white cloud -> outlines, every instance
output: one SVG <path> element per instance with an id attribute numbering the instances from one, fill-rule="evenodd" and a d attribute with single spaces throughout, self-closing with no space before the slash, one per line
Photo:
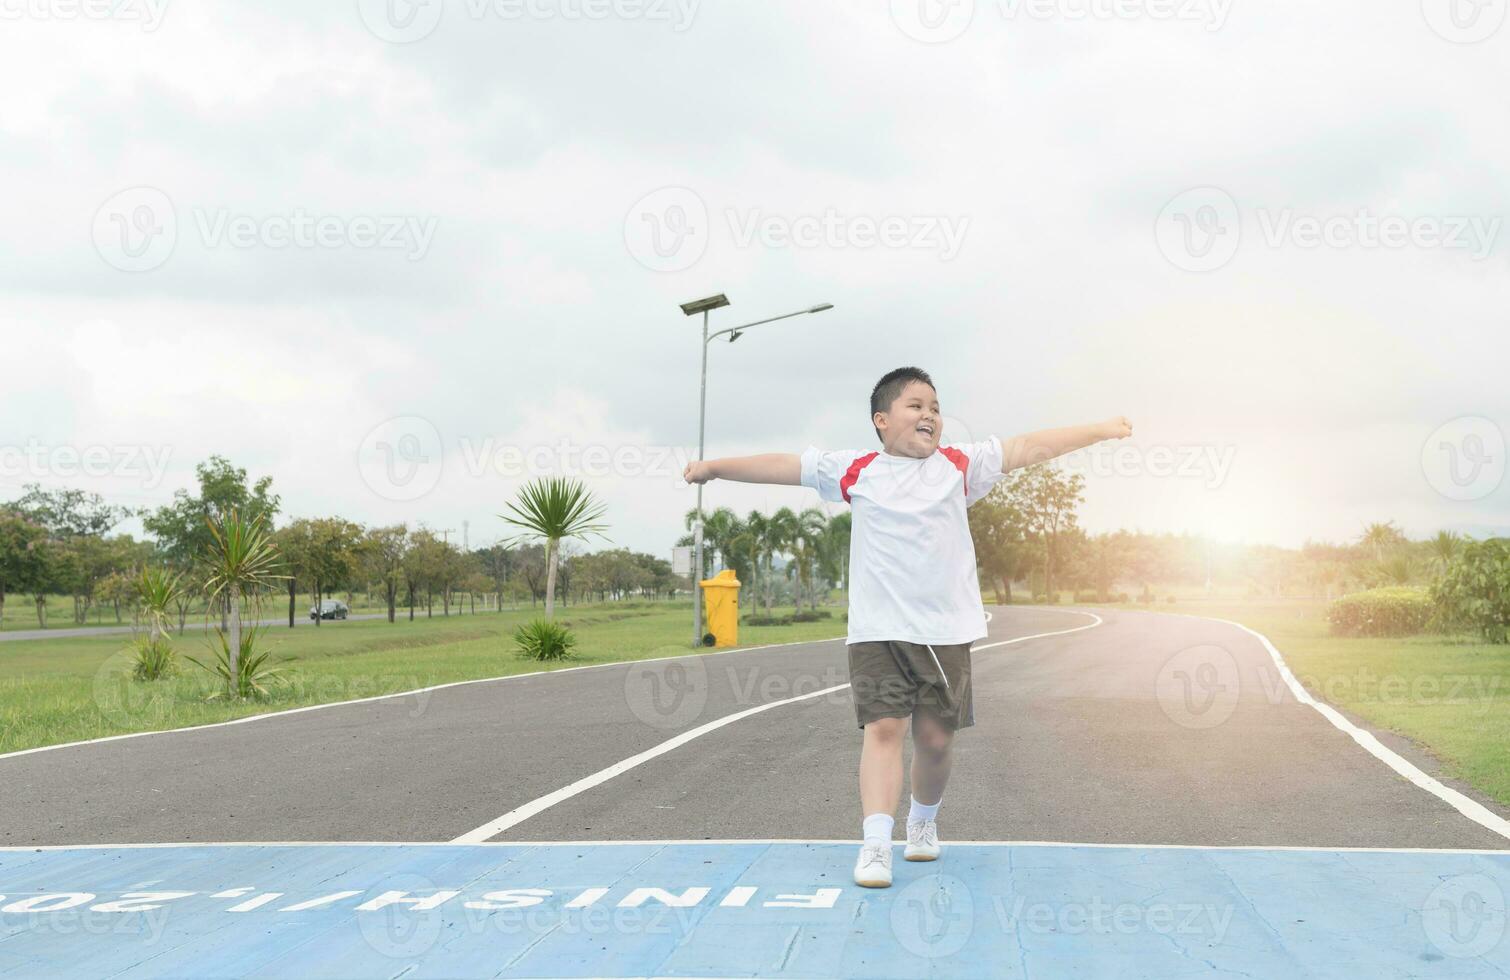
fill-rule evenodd
<path id="1" fill-rule="evenodd" d="M 364 29 L 355 4 L 221 3 L 171 5 L 159 27 L 23 18 L 0 35 L 0 180 L 17 192 L 0 197 L 0 288 L 8 353 L 38 369 L 8 375 L 3 441 L 167 443 L 174 451 L 163 488 L 113 491 L 165 499 L 211 451 L 274 479 L 287 511 L 473 527 L 474 542 L 504 532 L 493 515 L 516 482 L 451 473 L 417 503 L 378 498 L 360 479 L 356 447 L 385 419 L 420 415 L 450 439 L 534 440 L 545 433 L 607 447 L 696 445 L 698 327 L 675 304 L 721 290 L 735 301 L 716 327 L 832 301 L 835 311 L 771 325 L 709 351 L 709 455 L 872 444 L 865 403 L 876 376 L 914 362 L 938 377 L 945 410 L 976 432 L 1013 432 L 1128 413 L 1149 443 L 1235 445 L 1237 462 L 1220 490 L 1109 477 L 1090 485 L 1087 525 L 1182 529 L 1204 519 L 1280 543 L 1355 533 L 1358 521 L 1396 517 L 1414 527 L 1510 524 L 1505 491 L 1470 503 L 1445 501 L 1425 484 L 1410 439 L 1464 413 L 1510 423 L 1503 318 L 1510 291 L 1510 248 L 1477 262 L 1455 252 L 1268 248 L 1253 223 L 1257 209 L 1503 217 L 1510 208 L 1503 167 L 1510 127 L 1497 102 L 1510 27 L 1473 46 L 1437 37 L 1413 5 L 1287 2 L 1233 6 L 1219 31 L 1198 24 L 1002 17 L 1002 4 L 978 2 L 973 26 L 951 44 L 923 45 L 897 28 L 885 3 L 696 5 L 685 31 L 643 19 L 473 18 L 456 2 L 424 41 L 388 45 Z M 251 217 L 401 215 L 434 221 L 434 240 L 421 260 L 377 249 L 232 247 L 204 242 L 194 227 L 196 208 Z M 796 224 L 835 213 L 846 220 L 967 218 L 957 257 L 924 248 L 739 245 L 729 212 Z M 1158 253 L 1153 221 L 1182 190 L 1220 186 L 1244 209 L 1244 237 L 1231 263 L 1211 273 L 1185 273 Z M 133 275 L 108 266 L 90 239 L 95 210 L 114 193 L 139 184 L 158 188 L 174 202 L 180 240 L 162 267 Z M 646 269 L 624 244 L 626 217 L 650 190 L 687 187 L 707 206 L 706 252 L 679 272 Z M 679 533 L 695 491 L 641 478 L 596 478 L 624 544 L 661 554 Z M 714 483 L 705 496 L 739 509 L 817 502 L 805 491 Z"/>

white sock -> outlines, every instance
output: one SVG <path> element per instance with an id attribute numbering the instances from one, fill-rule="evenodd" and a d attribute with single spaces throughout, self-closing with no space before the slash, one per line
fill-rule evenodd
<path id="1" fill-rule="evenodd" d="M 942 796 L 937 803 L 930 805 L 923 805 L 912 796 L 907 820 L 909 824 L 926 820 L 932 820 L 936 818 L 937 812 L 942 802 Z"/>
<path id="2" fill-rule="evenodd" d="M 884 813 L 876 813 L 865 817 L 862 826 L 863 837 L 866 843 L 891 843 L 894 824 L 894 816 Z"/>

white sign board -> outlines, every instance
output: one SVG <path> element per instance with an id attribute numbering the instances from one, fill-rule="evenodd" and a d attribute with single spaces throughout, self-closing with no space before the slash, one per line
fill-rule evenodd
<path id="1" fill-rule="evenodd" d="M 692 546 L 673 547 L 672 566 L 673 575 L 689 575 L 692 567 L 692 556 L 693 550 Z"/>

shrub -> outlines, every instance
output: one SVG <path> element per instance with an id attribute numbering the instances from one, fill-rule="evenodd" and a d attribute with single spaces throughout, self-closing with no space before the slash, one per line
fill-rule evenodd
<path id="1" fill-rule="evenodd" d="M 1150 592 L 1142 592 L 1137 597 L 1137 602 L 1143 604 L 1150 604 L 1154 602 L 1156 598 L 1154 594 Z"/>
<path id="2" fill-rule="evenodd" d="M 1431 598 L 1424 591 L 1399 587 L 1387 587 L 1349 594 L 1333 601 L 1327 608 L 1327 617 L 1332 634 L 1348 636 L 1408 636 L 1424 631 L 1434 612 Z"/>
<path id="3" fill-rule="evenodd" d="M 1443 623 L 1477 629 L 1485 642 L 1502 644 L 1510 640 L 1510 539 L 1496 538 L 1484 541 L 1466 543 L 1431 589 L 1431 596 Z"/>
<path id="4" fill-rule="evenodd" d="M 186 655 L 187 659 L 216 677 L 220 688 L 207 696 L 206 700 L 236 700 L 247 698 L 258 700 L 269 700 L 273 696 L 267 684 L 284 681 L 287 668 L 267 666 L 270 651 L 257 652 L 257 644 L 266 627 L 251 626 L 242 631 L 234 680 L 230 666 L 229 637 L 217 627 L 216 640 L 210 645 L 215 660 L 209 665 Z"/>
<path id="5" fill-rule="evenodd" d="M 794 614 L 790 619 L 791 622 L 813 622 L 832 617 L 831 611 L 825 610 L 818 611 L 808 611 Z"/>
<path id="6" fill-rule="evenodd" d="M 1074 601 L 1077 603 L 1090 603 L 1103 601 L 1103 598 L 1095 592 L 1091 591 L 1076 591 Z"/>
<path id="7" fill-rule="evenodd" d="M 141 681 L 153 681 L 173 676 L 179 672 L 176 655 L 166 635 L 161 635 L 154 641 L 148 637 L 143 637 L 137 640 L 134 645 L 135 655 L 132 674 L 135 679 Z"/>
<path id="8" fill-rule="evenodd" d="M 1130 601 L 1130 595 L 1124 591 L 1115 595 L 1114 601 L 1121 603 L 1125 603 Z"/>
<path id="9" fill-rule="evenodd" d="M 752 626 L 779 626 L 790 625 L 793 620 L 793 616 L 775 616 L 754 615 L 744 618 L 744 624 Z"/>
<path id="10" fill-rule="evenodd" d="M 572 656 L 572 649 L 575 644 L 575 637 L 567 627 L 548 619 L 537 618 L 518 627 L 514 637 L 519 653 L 526 658 L 538 661 L 549 661 L 566 659 Z"/>
<path id="11" fill-rule="evenodd" d="M 1173 595 L 1167 595 L 1165 600 L 1167 604 L 1172 604 L 1176 602 L 1176 597 Z"/>

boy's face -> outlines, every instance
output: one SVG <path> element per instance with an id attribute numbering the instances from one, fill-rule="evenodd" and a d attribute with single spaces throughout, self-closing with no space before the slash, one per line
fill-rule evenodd
<path id="1" fill-rule="evenodd" d="M 925 458 L 936 450 L 942 434 L 942 419 L 935 390 L 930 384 L 912 380 L 892 403 L 889 411 L 874 414 L 874 425 L 881 431 L 884 449 L 891 454 Z"/>

